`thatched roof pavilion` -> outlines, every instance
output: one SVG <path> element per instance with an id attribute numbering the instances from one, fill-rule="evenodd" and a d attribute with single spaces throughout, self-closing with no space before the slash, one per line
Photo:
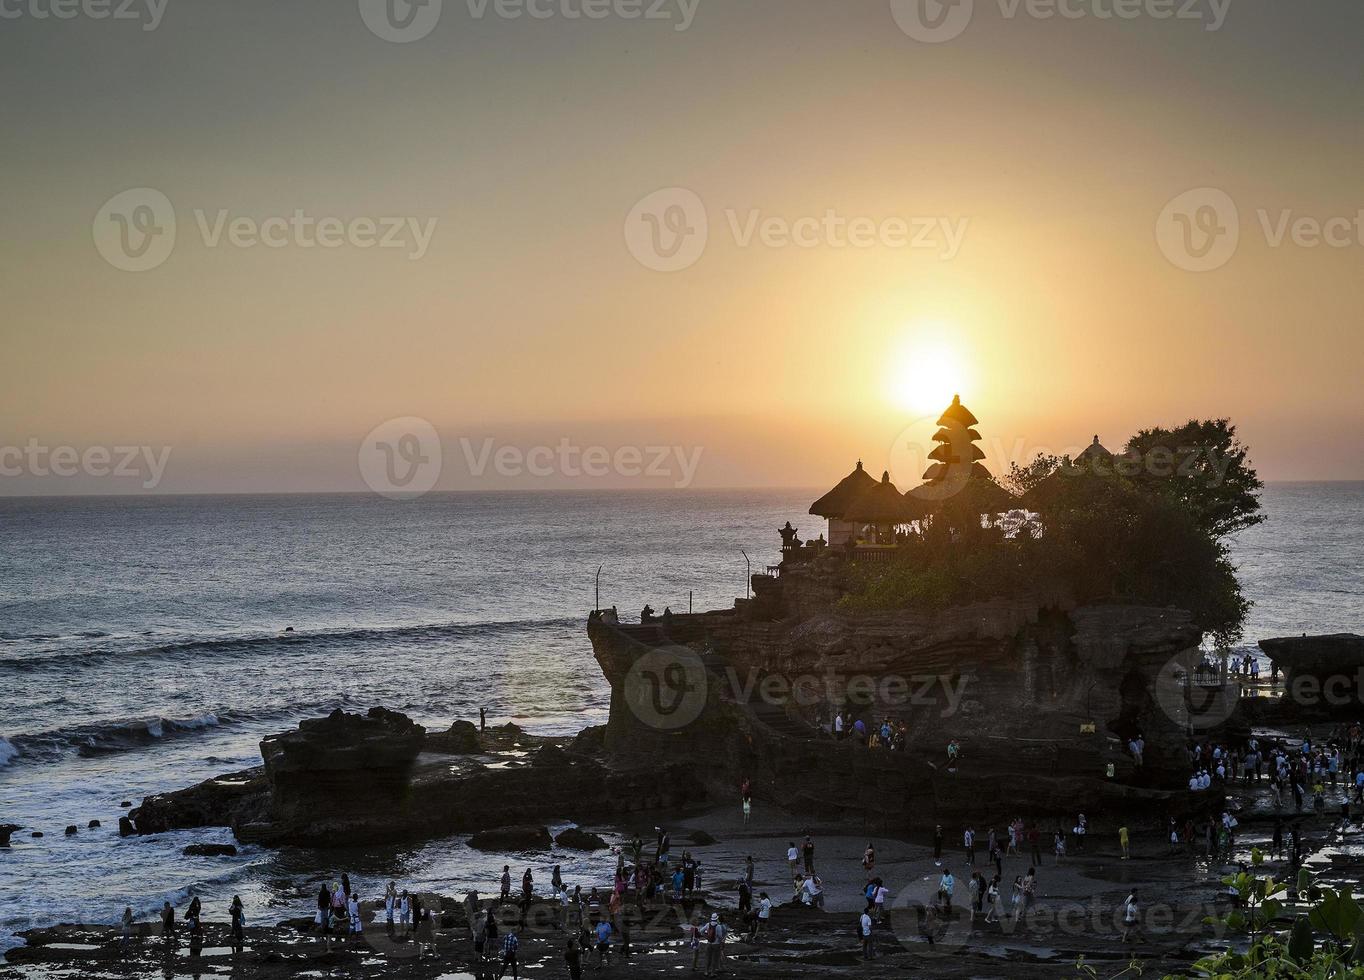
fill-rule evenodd
<path id="1" fill-rule="evenodd" d="M 848 505 L 843 515 L 844 519 L 863 524 L 889 526 L 908 523 L 919 517 L 909 500 L 891 483 L 888 471 L 883 474 L 882 480 L 858 496 Z"/>
<path id="2" fill-rule="evenodd" d="M 847 507 L 857 497 L 878 485 L 877 480 L 864 470 L 860 459 L 854 470 L 831 490 L 812 504 L 809 510 L 810 514 L 833 520 L 844 520 Z"/>

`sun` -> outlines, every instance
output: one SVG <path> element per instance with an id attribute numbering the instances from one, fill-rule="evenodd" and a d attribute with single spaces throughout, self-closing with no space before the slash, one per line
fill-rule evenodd
<path id="1" fill-rule="evenodd" d="M 939 413 L 951 403 L 953 396 L 967 387 L 967 372 L 963 360 L 951 344 L 930 334 L 951 332 L 946 327 L 938 327 L 921 339 L 906 343 L 890 360 L 888 385 L 891 400 L 902 409 L 919 414 Z"/>

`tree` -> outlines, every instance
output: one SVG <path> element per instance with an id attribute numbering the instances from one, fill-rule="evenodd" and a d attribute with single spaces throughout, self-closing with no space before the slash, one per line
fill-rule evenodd
<path id="1" fill-rule="evenodd" d="M 1114 468 L 1146 490 L 1158 492 L 1182 503 L 1209 534 L 1218 539 L 1263 522 L 1258 495 L 1264 485 L 1249 462 L 1248 449 L 1238 439 L 1235 426 L 1225 419 L 1211 420 L 1192 420 L 1173 430 L 1158 427 L 1137 432 L 1128 442 L 1125 456 L 1116 460 Z"/>

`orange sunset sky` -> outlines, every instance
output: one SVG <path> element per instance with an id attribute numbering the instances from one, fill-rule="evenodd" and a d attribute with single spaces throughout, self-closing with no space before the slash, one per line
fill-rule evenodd
<path id="1" fill-rule="evenodd" d="M 1042 17 L 1004 0 L 979 0 L 961 35 L 929 43 L 913 36 L 888 0 L 677 0 L 652 17 L 572 17 L 581 0 L 545 0 L 545 18 L 446 0 L 430 33 L 409 42 L 379 37 L 351 0 L 169 0 L 158 21 L 36 17 L 28 0 L 0 25 L 4 174 L 0 187 L 1 446 L 170 446 L 162 492 L 361 490 L 355 447 L 374 426 L 399 415 L 428 419 L 443 439 L 446 489 L 652 485 L 645 479 L 471 475 L 460 439 L 530 448 L 539 444 L 700 447 L 694 486 L 825 486 L 861 458 L 878 474 L 957 391 L 980 420 L 990 464 L 1083 446 L 1097 432 L 1115 450 L 1135 428 L 1218 415 L 1234 419 L 1266 479 L 1364 479 L 1364 270 L 1360 44 L 1364 11 L 1355 0 L 1195 4 L 1203 19 L 1103 17 L 1112 0 L 1072 4 L 1076 17 Z M 318 247 L 288 237 L 280 247 L 211 238 L 219 214 L 254 225 L 298 212 L 343 223 L 399 217 L 431 232 L 425 248 Z M 99 249 L 105 202 L 135 187 L 156 189 L 174 206 L 175 248 L 155 269 L 126 272 Z M 664 188 L 684 188 L 700 201 L 708 232 L 698 258 L 674 272 L 641 262 L 632 209 Z M 1233 201 L 1240 240 L 1218 268 L 1193 272 L 1169 249 L 1167 204 L 1200 187 Z M 124 492 L 124 484 L 23 474 L 0 477 L 0 493 Z M 840 243 L 822 224 L 829 214 L 876 230 L 864 248 Z M 888 240 L 902 221 L 926 247 Z"/>

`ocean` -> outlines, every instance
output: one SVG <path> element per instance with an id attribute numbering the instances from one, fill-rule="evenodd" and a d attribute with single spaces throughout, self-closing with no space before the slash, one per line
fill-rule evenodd
<path id="1" fill-rule="evenodd" d="M 118 839 L 119 804 L 258 763 L 260 738 L 337 707 L 360 712 L 380 703 L 439 730 L 486 707 L 490 725 L 510 721 L 540 734 L 567 734 L 605 720 L 610 696 L 584 633 L 600 573 L 601 602 L 633 617 L 646 602 L 659 611 L 729 607 L 746 589 L 746 550 L 755 571 L 779 558 L 778 526 L 789 520 L 807 536 L 823 529 L 806 508 L 822 490 L 436 494 L 403 503 L 362 495 L 0 499 L 0 822 L 24 825 L 9 850 L 0 849 L 0 951 L 14 944 L 16 930 L 62 922 L 116 922 L 126 904 L 147 917 L 165 901 L 202 896 L 209 917 L 222 918 L 232 895 L 241 895 L 253 925 L 307 913 L 316 878 L 347 871 L 365 894 L 378 893 L 388 879 L 448 893 L 493 886 L 501 862 L 468 849 L 462 837 L 412 847 L 333 852 L 244 848 L 237 858 L 187 858 L 180 853 L 188 843 L 230 841 L 225 829 Z M 1270 635 L 1364 630 L 1364 483 L 1272 484 L 1263 495 L 1269 521 L 1237 538 L 1233 549 L 1252 608 L 1246 645 Z M 614 857 L 564 854 L 564 874 L 609 877 Z"/>

